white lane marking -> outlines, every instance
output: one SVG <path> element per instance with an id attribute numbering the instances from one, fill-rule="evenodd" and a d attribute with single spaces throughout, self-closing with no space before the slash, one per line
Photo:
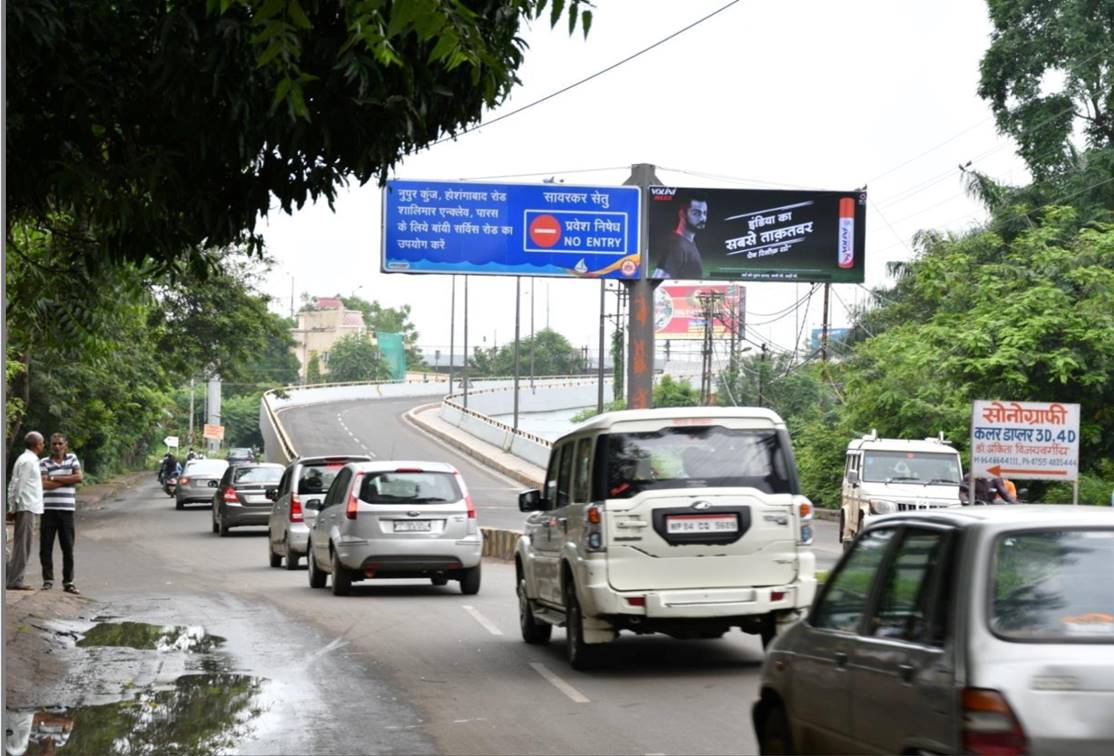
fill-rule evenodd
<path id="1" fill-rule="evenodd" d="M 348 645 L 348 641 L 343 639 L 343 635 L 335 639 L 325 646 L 310 655 L 309 659 L 315 659 L 337 649 L 342 648 Z"/>
<path id="2" fill-rule="evenodd" d="M 359 444 L 360 442 L 358 438 L 353 435 L 352 436 L 352 437 L 355 443 Z"/>
<path id="3" fill-rule="evenodd" d="M 503 632 L 481 613 L 472 606 L 465 605 L 461 608 L 468 613 L 482 626 L 491 634 L 495 636 L 502 636 Z"/>
<path id="4" fill-rule="evenodd" d="M 531 662 L 530 665 L 534 670 L 574 702 L 577 703 L 590 703 L 590 700 L 565 681 L 548 669 L 541 663 Z"/>

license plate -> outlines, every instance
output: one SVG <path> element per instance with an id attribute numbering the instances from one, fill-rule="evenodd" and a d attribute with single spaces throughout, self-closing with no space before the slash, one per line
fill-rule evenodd
<path id="1" fill-rule="evenodd" d="M 432 522 L 427 520 L 410 520 L 404 521 L 396 520 L 394 523 L 394 532 L 430 532 L 432 529 Z"/>
<path id="2" fill-rule="evenodd" d="M 738 532 L 738 522 L 736 514 L 707 514 L 697 515 L 677 515 L 667 516 L 666 522 L 668 534 L 706 533 L 727 533 Z"/>

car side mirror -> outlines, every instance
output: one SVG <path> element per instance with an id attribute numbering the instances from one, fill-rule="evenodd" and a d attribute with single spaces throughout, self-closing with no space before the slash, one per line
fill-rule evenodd
<path id="1" fill-rule="evenodd" d="M 859 485 L 860 481 L 859 471 L 849 471 L 847 475 L 847 479 L 849 484 L 855 486 Z"/>
<path id="2" fill-rule="evenodd" d="M 317 498 L 312 499 L 308 499 L 305 503 L 304 508 L 308 510 L 314 511 L 318 511 L 322 509 L 323 499 Z"/>
<path id="3" fill-rule="evenodd" d="M 265 498 L 273 502 L 277 500 L 278 496 L 278 488 L 267 488 L 265 491 Z"/>
<path id="4" fill-rule="evenodd" d="M 530 489 L 519 494 L 518 501 L 520 511 L 524 512 L 541 511 L 546 509 L 545 501 L 541 496 L 540 490 L 535 489 Z"/>

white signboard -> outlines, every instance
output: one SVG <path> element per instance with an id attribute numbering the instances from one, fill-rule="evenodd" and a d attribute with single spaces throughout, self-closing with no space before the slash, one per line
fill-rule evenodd
<path id="1" fill-rule="evenodd" d="M 1009 479 L 1028 479 L 1076 481 L 1078 472 L 1080 405 L 1076 404 L 1033 402 L 1009 402 L 977 400 L 973 402 L 971 452 L 971 471 L 975 477 L 1001 477 Z"/>
<path id="2" fill-rule="evenodd" d="M 176 448 L 179 446 L 179 438 L 176 436 L 168 436 L 164 438 L 164 443 L 167 447 Z"/>

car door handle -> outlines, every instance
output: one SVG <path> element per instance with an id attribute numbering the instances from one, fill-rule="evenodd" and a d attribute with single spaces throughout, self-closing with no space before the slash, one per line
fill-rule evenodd
<path id="1" fill-rule="evenodd" d="M 909 664 L 902 664 L 898 666 L 898 674 L 902 681 L 907 683 L 912 682 L 915 675 L 916 670 L 914 666 Z"/>
<path id="2" fill-rule="evenodd" d="M 844 652 L 835 652 L 834 657 L 835 663 L 838 668 L 845 668 L 847 664 L 848 660 L 848 654 Z"/>

